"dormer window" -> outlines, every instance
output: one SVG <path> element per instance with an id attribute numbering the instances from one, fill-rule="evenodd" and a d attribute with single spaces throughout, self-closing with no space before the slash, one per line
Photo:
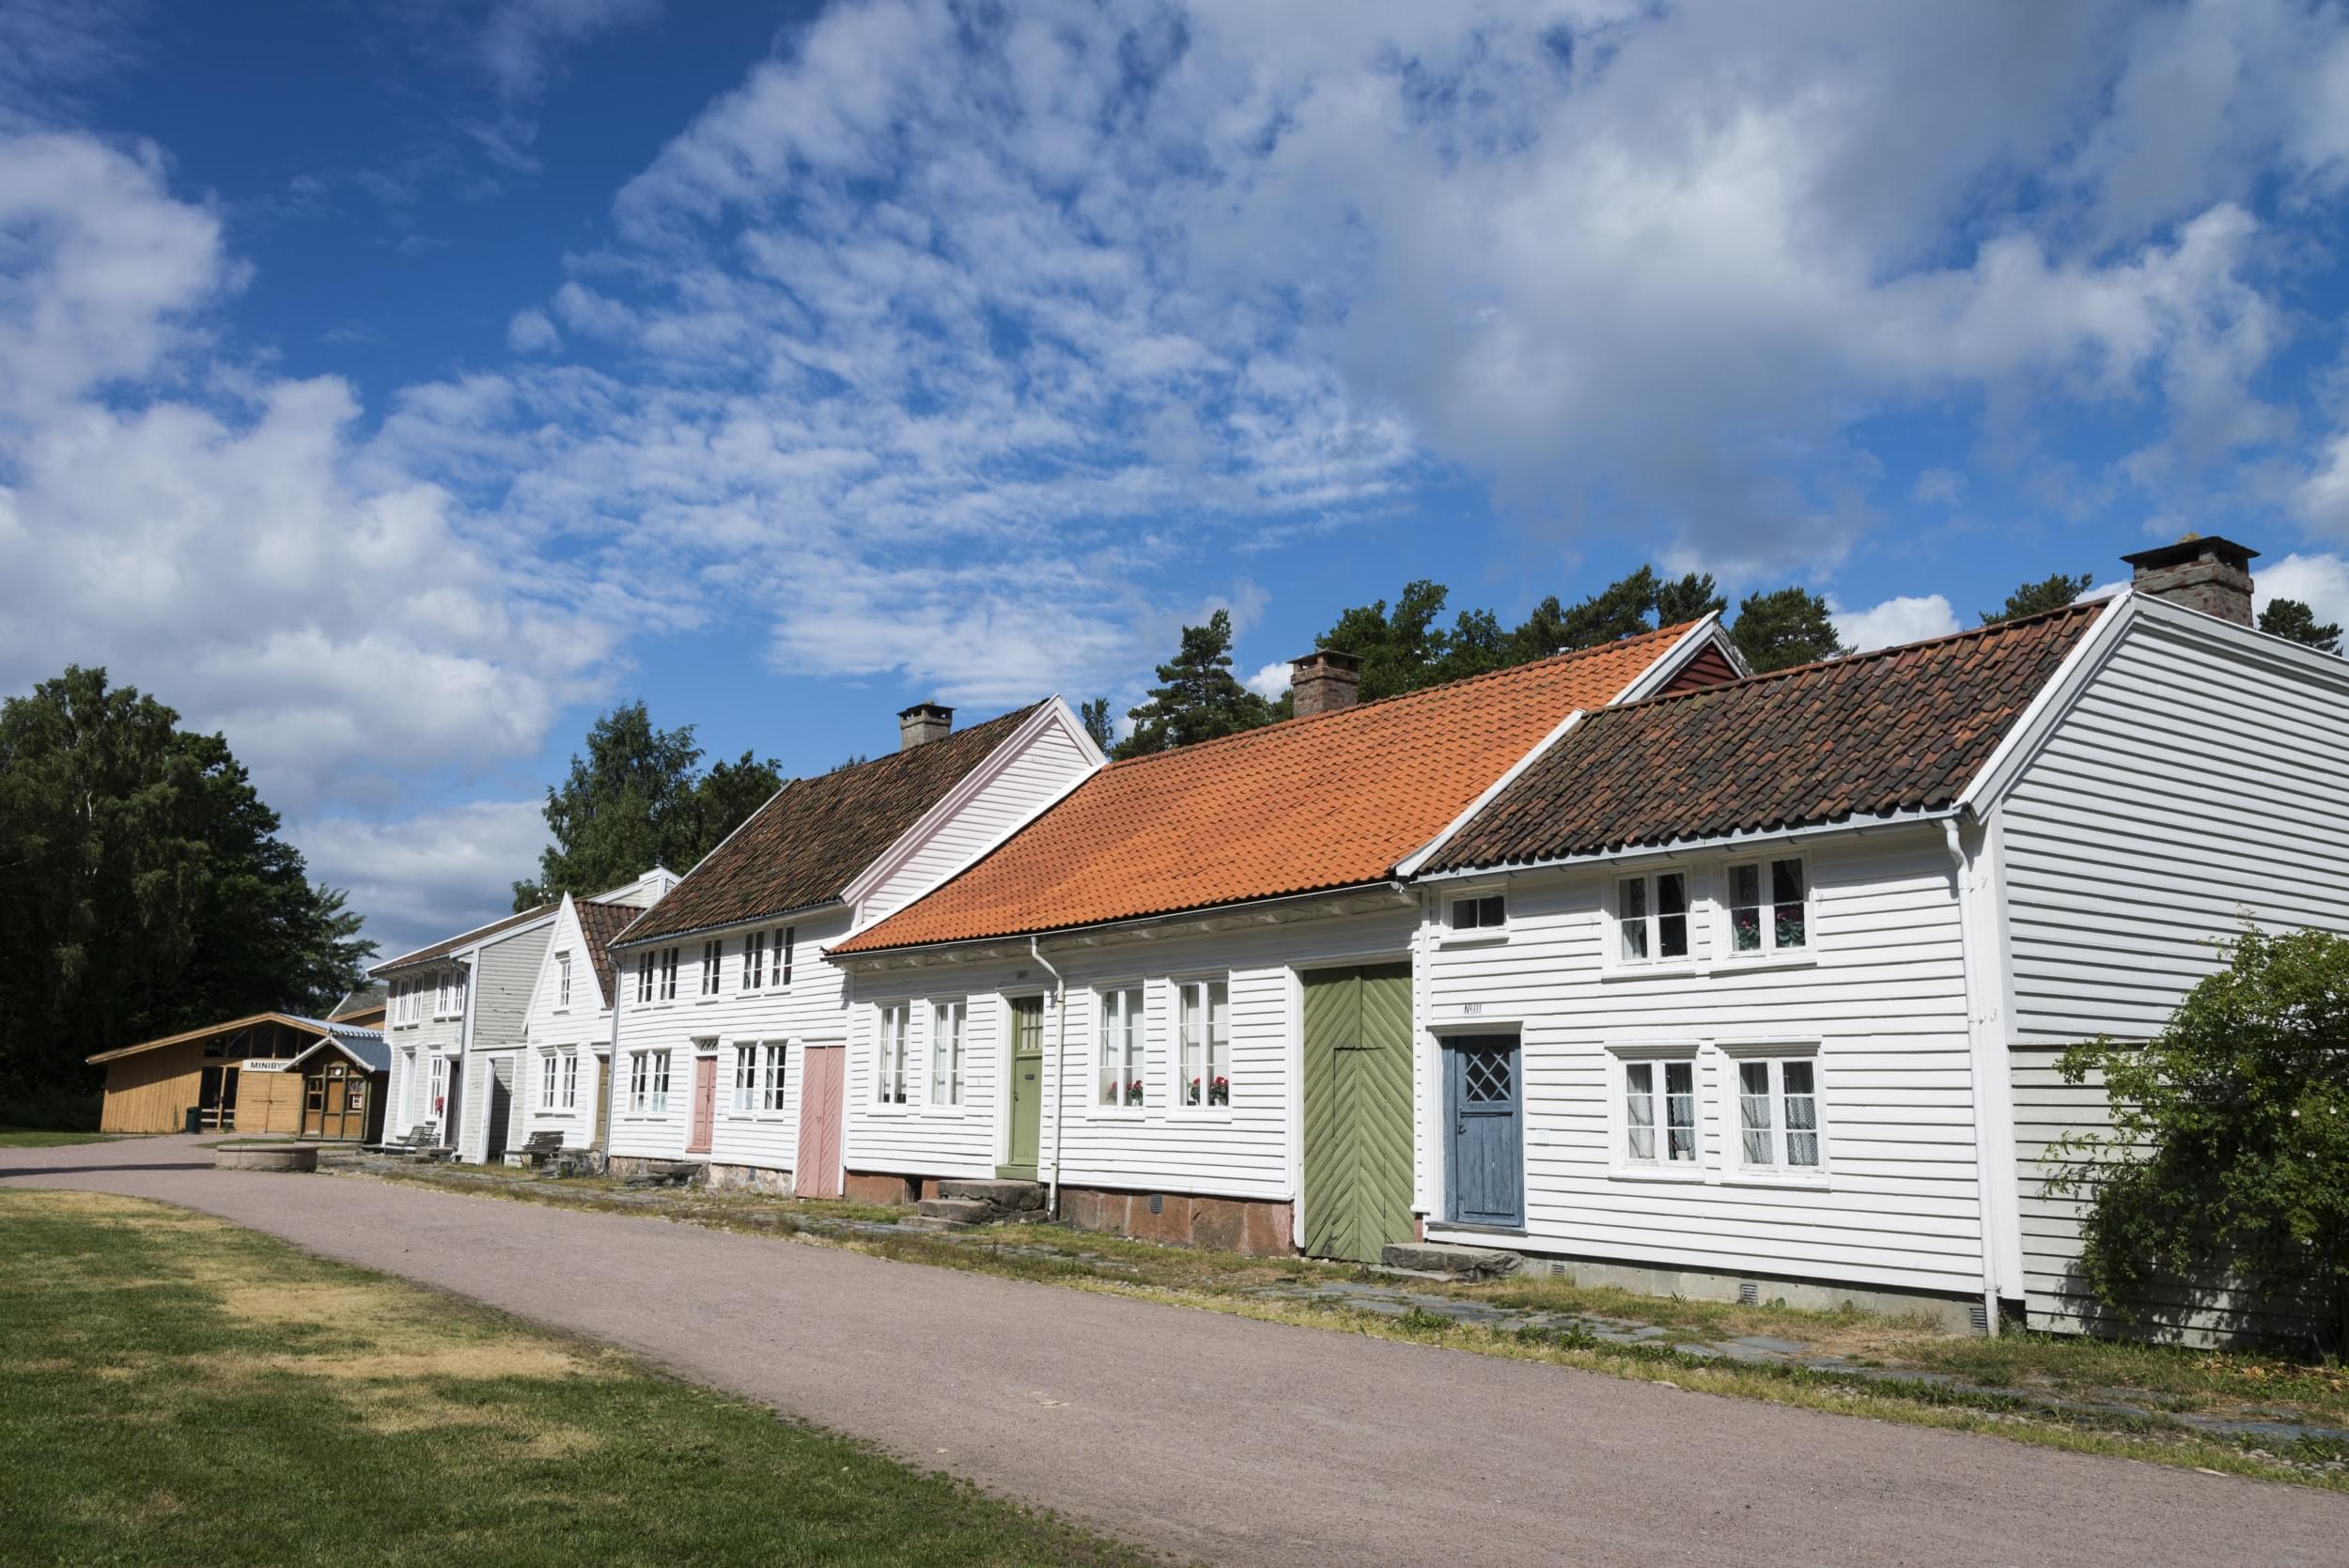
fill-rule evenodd
<path id="1" fill-rule="evenodd" d="M 1447 922 L 1449 929 L 1456 933 L 1497 931 L 1506 927 L 1506 900 L 1503 894 L 1497 893 L 1453 899 L 1450 903 Z"/>

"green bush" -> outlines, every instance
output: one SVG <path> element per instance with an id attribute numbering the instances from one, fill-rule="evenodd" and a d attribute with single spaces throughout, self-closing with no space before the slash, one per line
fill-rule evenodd
<path id="1" fill-rule="evenodd" d="M 2061 1063 L 2068 1082 L 2102 1071 L 2113 1116 L 2109 1133 L 2075 1135 L 2057 1146 L 2063 1165 L 2050 1187 L 2091 1196 L 2080 1269 L 2102 1301 L 2126 1313 L 2155 1285 L 2228 1286 L 2310 1317 L 2336 1354 L 2349 1346 L 2349 939 L 2311 930 L 2274 936 L 2248 928 L 2228 949 L 2229 967 L 2200 983 L 2180 1004 L 2163 1035 L 2140 1047 L 2100 1040 L 2070 1048 Z"/>
<path id="2" fill-rule="evenodd" d="M 100 1126 L 103 1095 L 94 1090 L 81 1090 L 54 1084 L 35 1086 L 27 1092 L 0 1102 L 0 1126 L 46 1131 L 96 1131 Z"/>

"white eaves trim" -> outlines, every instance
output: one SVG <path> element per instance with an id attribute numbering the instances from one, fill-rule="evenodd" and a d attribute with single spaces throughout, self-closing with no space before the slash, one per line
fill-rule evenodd
<path id="1" fill-rule="evenodd" d="M 1415 877 L 1420 866 L 1490 803 L 1501 792 L 1515 782 L 1528 768 L 1580 722 L 1585 711 L 1577 707 L 1456 815 L 1437 836 L 1397 863 L 1393 874 L 1399 880 Z"/>
<path id="2" fill-rule="evenodd" d="M 2087 635 L 2072 648 L 1988 758 L 1956 798 L 1955 805 L 1976 815 L 1985 815 L 1988 801 L 1995 800 L 2021 770 L 2021 765 L 2052 729 L 2056 721 L 2073 706 L 2090 679 L 2118 647 L 2123 630 L 2147 601 L 2125 586 L 2112 596 Z"/>
<path id="3" fill-rule="evenodd" d="M 1107 760 L 1065 699 L 1055 692 L 847 885 L 839 900 L 854 908 L 878 887 L 895 875 L 951 820 L 1019 759 L 1038 735 L 1057 724 L 1078 747 L 1089 765 L 1074 775 L 1065 787 L 1048 797 L 1003 833 L 955 868 L 935 886 L 950 880 L 1024 827 L 1106 765 Z"/>
<path id="4" fill-rule="evenodd" d="M 1668 862 L 1684 856 L 1745 849 L 1766 845 L 1793 845 L 1837 835 L 1863 836 L 1890 829 L 1928 824 L 1947 818 L 1965 819 L 1969 814 L 1960 805 L 1940 808 L 1910 810 L 1850 821 L 1739 831 L 1655 845 L 1634 845 L 1517 862 L 1495 863 L 1425 874 L 1413 879 L 1423 885 L 1472 878 L 1485 879 L 1525 872 L 1647 859 Z"/>
<path id="5" fill-rule="evenodd" d="M 1678 638 L 1608 705 L 1615 706 L 1657 694 L 1704 645 L 1712 645 L 1721 652 L 1740 679 L 1752 677 L 1753 672 L 1720 623 L 1720 611 L 1710 612 Z"/>

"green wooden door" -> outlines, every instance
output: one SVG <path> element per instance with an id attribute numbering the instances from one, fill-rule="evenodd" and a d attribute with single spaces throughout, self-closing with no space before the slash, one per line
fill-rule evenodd
<path id="1" fill-rule="evenodd" d="M 1412 1240 L 1412 1052 L 1410 965 L 1400 963 L 1338 970 L 1308 971 L 1303 979 L 1303 1212 L 1306 1251 L 1313 1255 L 1377 1263 L 1386 1243 Z"/>
<path id="2" fill-rule="evenodd" d="M 1005 1162 L 997 1169 L 1000 1179 L 1034 1180 L 1037 1172 L 1042 1093 L 1044 998 L 1036 996 L 1010 1000 L 1010 1039 L 1006 1064 L 1010 1075 L 1009 1131 Z"/>

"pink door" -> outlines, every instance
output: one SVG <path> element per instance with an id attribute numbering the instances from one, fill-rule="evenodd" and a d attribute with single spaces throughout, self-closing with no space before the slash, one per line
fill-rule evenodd
<path id="1" fill-rule="evenodd" d="M 841 1138 L 844 1109 L 845 1047 L 804 1047 L 801 1113 L 794 1188 L 800 1197 L 836 1198 L 843 1196 Z"/>
<path id="2" fill-rule="evenodd" d="M 716 1058 L 708 1056 L 695 1057 L 690 1133 L 686 1148 L 688 1153 L 708 1153 L 711 1149 L 714 1120 L 714 1101 L 716 1079 Z"/>

